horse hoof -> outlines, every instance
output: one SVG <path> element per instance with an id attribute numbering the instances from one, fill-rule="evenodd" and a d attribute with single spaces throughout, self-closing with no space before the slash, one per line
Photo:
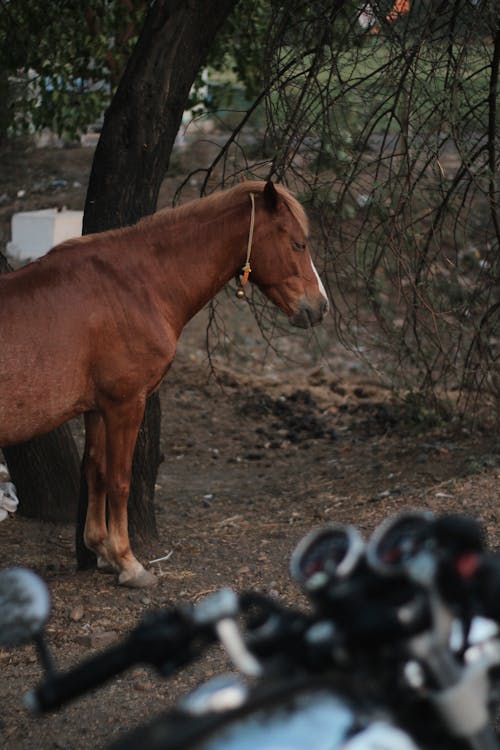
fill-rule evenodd
<path id="1" fill-rule="evenodd" d="M 154 586 L 158 583 L 158 578 L 151 572 L 143 569 L 139 572 L 134 574 L 125 571 L 120 574 L 118 580 L 119 584 L 122 585 L 133 588 L 146 588 Z"/>

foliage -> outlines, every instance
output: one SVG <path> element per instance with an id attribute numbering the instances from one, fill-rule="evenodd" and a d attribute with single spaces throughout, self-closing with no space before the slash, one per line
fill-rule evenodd
<path id="1" fill-rule="evenodd" d="M 271 5 L 264 0 L 256 0 L 252 2 L 241 0 L 235 10 L 230 16 L 210 52 L 207 64 L 214 71 L 224 73 L 224 78 L 230 83 L 238 83 L 244 87 L 246 96 L 250 101 L 260 93 L 264 82 L 262 59 L 261 55 L 262 47 L 262 39 L 268 28 L 271 21 Z"/>
<path id="2" fill-rule="evenodd" d="M 32 0 L 3 0 L 0 4 L 0 54 L 2 79 L 8 91 L 0 112 L 0 134 L 48 128 L 58 133 L 72 136 L 97 120 L 107 105 L 136 40 L 138 28 L 147 4 L 144 0 L 48 0 L 42 4 Z"/>
<path id="3" fill-rule="evenodd" d="M 0 135 L 23 131 L 38 131 L 46 127 L 61 135 L 72 137 L 100 119 L 108 105 L 134 46 L 148 6 L 147 0 L 49 0 L 42 5 L 34 0 L 1 0 L 0 5 L 0 53 L 2 80 L 6 90 L 0 110 Z M 229 104 L 235 84 L 242 85 L 250 99 L 258 93 L 263 83 L 261 51 L 263 38 L 271 19 L 271 5 L 265 0 L 242 0 L 211 50 L 208 65 L 215 83 L 207 96 L 206 78 L 200 72 L 187 107 L 202 104 L 208 108 L 215 109 Z"/>

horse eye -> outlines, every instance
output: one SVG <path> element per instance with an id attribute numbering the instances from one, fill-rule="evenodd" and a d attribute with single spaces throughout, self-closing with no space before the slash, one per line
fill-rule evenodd
<path id="1" fill-rule="evenodd" d="M 296 241 L 292 241 L 292 245 L 294 250 L 301 252 L 302 252 L 306 249 L 306 245 L 305 243 L 301 243 Z"/>

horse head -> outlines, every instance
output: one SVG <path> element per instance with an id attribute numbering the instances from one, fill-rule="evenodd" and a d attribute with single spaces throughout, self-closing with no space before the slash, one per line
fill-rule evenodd
<path id="1" fill-rule="evenodd" d="M 308 244 L 308 223 L 306 215 L 300 203 L 282 186 L 267 182 L 261 191 L 255 194 L 257 206 L 255 220 L 255 229 L 251 252 L 252 280 L 266 296 L 286 314 L 291 324 L 298 327 L 305 328 L 318 324 L 324 317 L 329 307 L 326 292 L 313 263 Z"/>

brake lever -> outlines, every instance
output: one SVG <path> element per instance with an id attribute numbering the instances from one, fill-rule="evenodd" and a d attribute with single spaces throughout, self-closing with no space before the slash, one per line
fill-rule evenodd
<path id="1" fill-rule="evenodd" d="M 262 675 L 263 669 L 260 663 L 249 650 L 246 645 L 240 629 L 236 621 L 236 617 L 239 613 L 239 602 L 236 593 L 230 589 L 222 589 L 208 597 L 196 606 L 193 615 L 194 622 L 203 627 L 212 626 L 221 643 L 237 670 L 248 677 L 258 677 Z"/>
<path id="2" fill-rule="evenodd" d="M 439 689 L 429 691 L 429 698 L 452 734 L 465 740 L 473 750 L 498 750 L 499 746 L 491 724 L 488 709 L 489 686 L 488 671 L 494 665 L 500 663 L 500 641 L 497 649 L 486 651 L 468 664 L 461 665 L 451 651 L 450 644 L 453 621 L 453 614 L 440 595 L 436 583 L 435 571 L 423 558 L 408 570 L 411 578 L 427 588 L 432 618 L 432 629 L 415 636 L 409 641 L 409 652 L 429 671 Z"/>

